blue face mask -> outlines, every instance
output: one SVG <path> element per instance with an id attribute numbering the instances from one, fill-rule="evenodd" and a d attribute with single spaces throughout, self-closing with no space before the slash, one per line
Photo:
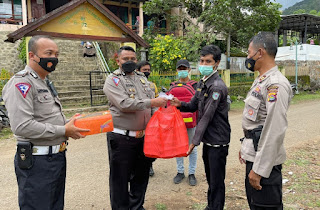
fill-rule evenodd
<path id="1" fill-rule="evenodd" d="M 199 65 L 199 68 L 198 68 L 200 72 L 200 74 L 206 76 L 210 75 L 213 71 L 213 66 Z"/>
<path id="2" fill-rule="evenodd" d="M 179 70 L 178 73 L 178 78 L 184 78 L 188 77 L 188 70 Z"/>

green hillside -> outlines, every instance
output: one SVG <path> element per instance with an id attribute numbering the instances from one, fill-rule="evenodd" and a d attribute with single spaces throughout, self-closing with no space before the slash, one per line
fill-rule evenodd
<path id="1" fill-rule="evenodd" d="M 301 11 L 297 13 L 310 13 L 310 11 L 315 10 L 318 12 L 320 11 L 320 0 L 306 0 L 299 2 L 292 6 L 288 8 L 283 11 L 283 15 L 285 15 L 294 14 L 298 12 L 296 11 Z"/>

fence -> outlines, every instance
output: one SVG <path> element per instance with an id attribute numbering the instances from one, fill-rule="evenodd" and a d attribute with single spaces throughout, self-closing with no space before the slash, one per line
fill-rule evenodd
<path id="1" fill-rule="evenodd" d="M 89 71 L 90 87 L 90 100 L 91 106 L 97 106 L 106 105 L 107 103 L 107 99 L 103 91 L 104 82 L 107 75 L 107 72 L 101 71 L 91 71 L 90 73 Z"/>

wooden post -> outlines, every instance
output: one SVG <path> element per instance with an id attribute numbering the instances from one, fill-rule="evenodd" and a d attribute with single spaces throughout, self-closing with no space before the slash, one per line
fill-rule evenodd
<path id="1" fill-rule="evenodd" d="M 229 69 L 227 70 L 218 70 L 219 72 L 220 75 L 221 73 L 221 78 L 229 89 L 230 85 L 230 71 Z"/>
<path id="2" fill-rule="evenodd" d="M 227 87 L 229 88 L 230 86 L 230 69 L 226 69 L 228 70 L 224 70 L 224 81 Z"/>
<path id="3" fill-rule="evenodd" d="M 143 2 L 139 2 L 139 33 L 138 35 L 142 37 L 143 33 L 144 25 L 143 10 Z"/>
<path id="4" fill-rule="evenodd" d="M 26 0 L 22 0 L 21 2 L 22 6 L 22 15 L 23 25 L 27 25 L 27 5 Z"/>
<path id="5" fill-rule="evenodd" d="M 259 75 L 260 74 L 259 71 L 254 71 L 254 76 L 256 79 Z"/>
<path id="6" fill-rule="evenodd" d="M 27 10 L 28 18 L 28 22 L 31 22 L 32 20 L 32 11 L 31 4 L 31 0 L 27 0 Z"/>
<path id="7" fill-rule="evenodd" d="M 32 38 L 29 36 L 27 37 L 25 37 L 26 43 L 26 62 L 28 66 L 29 62 L 29 57 L 28 53 L 29 51 L 28 46 L 29 40 Z"/>

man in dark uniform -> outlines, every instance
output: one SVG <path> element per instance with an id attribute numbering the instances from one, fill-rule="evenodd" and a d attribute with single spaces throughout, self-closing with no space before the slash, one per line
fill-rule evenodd
<path id="1" fill-rule="evenodd" d="M 202 48 L 200 56 L 200 61 L 199 70 L 203 77 L 198 84 L 195 96 L 191 100 L 189 103 L 181 102 L 176 98 L 171 101 L 171 105 L 178 107 L 184 112 L 194 112 L 198 110 L 198 115 L 196 131 L 188 152 L 189 155 L 195 146 L 199 145 L 202 140 L 203 144 L 203 158 L 208 185 L 209 185 L 207 197 L 208 201 L 208 205 L 205 209 L 220 210 L 224 209 L 225 195 L 225 184 L 224 184 L 226 165 L 226 158 L 228 154 L 228 150 L 230 139 L 230 134 L 231 130 L 228 120 L 228 106 L 227 99 L 228 91 L 226 86 L 219 76 L 217 69 L 221 59 L 221 51 L 217 46 L 209 45 Z"/>
<path id="2" fill-rule="evenodd" d="M 136 71 L 136 55 L 134 49 L 128 46 L 122 46 L 118 52 L 117 64 L 119 65 L 119 69 L 110 74 L 105 82 L 104 88 L 104 92 L 108 97 L 110 109 L 113 119 L 114 128 L 113 132 L 107 133 L 107 137 L 109 149 L 109 154 L 110 174 L 109 181 L 111 206 L 113 210 L 142 210 L 149 177 L 149 172 L 151 159 L 144 156 L 143 150 L 144 138 L 144 131 L 154 111 L 154 107 L 158 107 L 165 106 L 168 101 L 164 98 L 154 98 L 154 93 L 150 88 L 149 82 L 143 73 Z"/>
<path id="3" fill-rule="evenodd" d="M 286 157 L 285 149 L 283 143 L 286 130 L 288 125 L 286 116 L 292 96 L 292 92 L 290 84 L 284 75 L 279 71 L 275 61 L 277 50 L 277 44 L 271 32 L 260 32 L 250 40 L 248 51 L 248 56 L 245 63 L 246 67 L 252 71 L 259 71 L 260 76 L 256 78 L 245 99 L 245 107 L 243 113 L 242 125 L 245 137 L 242 140 L 241 150 L 239 154 L 240 163 L 246 163 L 246 173 L 245 184 L 248 203 L 251 210 L 278 210 L 283 209 L 282 196 L 282 178 L 281 169 Z"/>
<path id="4" fill-rule="evenodd" d="M 16 175 L 19 189 L 19 205 L 21 210 L 36 210 L 53 209 L 62 210 L 64 207 L 64 201 L 66 170 L 66 158 L 65 154 L 66 142 L 69 137 L 77 139 L 85 137 L 79 133 L 88 130 L 75 127 L 73 117 L 68 123 L 62 111 L 62 107 L 56 92 L 53 86 L 46 77 L 50 72 L 54 71 L 58 61 L 58 48 L 54 41 L 45 36 L 35 36 L 30 39 L 29 44 L 29 63 L 24 70 L 13 76 L 5 86 L 3 90 L 3 96 L 10 120 L 11 128 L 17 139 L 17 151 L 14 162 Z"/>

